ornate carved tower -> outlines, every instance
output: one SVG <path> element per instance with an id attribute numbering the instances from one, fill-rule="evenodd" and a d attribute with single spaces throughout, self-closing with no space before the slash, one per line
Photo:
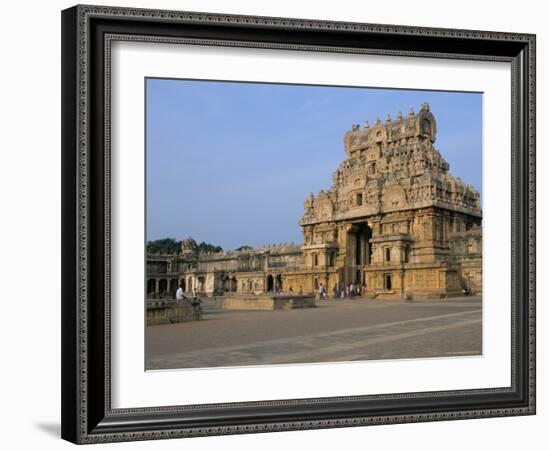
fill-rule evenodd
<path id="1" fill-rule="evenodd" d="M 389 115 L 383 124 L 378 118 L 371 128 L 367 122 L 362 129 L 356 124 L 344 137 L 344 145 L 347 157 L 333 175 L 332 187 L 306 199 L 304 215 L 300 222 L 304 234 L 303 257 L 304 275 L 334 285 L 357 283 L 365 285 L 367 293 L 375 296 L 399 298 L 409 295 L 417 297 L 440 297 L 459 294 L 462 288 L 458 269 L 450 253 L 449 237 L 454 233 L 480 227 L 482 218 L 478 191 L 449 174 L 449 165 L 434 146 L 436 135 L 436 121 L 426 102 L 417 114 L 411 109 L 405 118 L 400 112 L 394 121 Z"/>

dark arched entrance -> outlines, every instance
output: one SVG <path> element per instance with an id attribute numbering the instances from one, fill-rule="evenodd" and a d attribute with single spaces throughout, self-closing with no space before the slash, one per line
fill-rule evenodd
<path id="1" fill-rule="evenodd" d="M 205 292 L 205 284 L 206 280 L 205 277 L 201 276 L 199 277 L 198 278 L 198 285 L 199 283 L 198 290 L 200 292 Z"/>
<path id="2" fill-rule="evenodd" d="M 153 278 L 147 280 L 147 293 L 148 297 L 153 297 L 154 292 L 155 294 L 156 286 L 156 280 Z"/>
<path id="3" fill-rule="evenodd" d="M 364 283 L 363 275 L 364 273 L 363 268 L 371 264 L 372 254 L 372 245 L 370 241 L 372 237 L 372 229 L 369 227 L 367 222 L 362 222 L 360 223 L 355 223 L 348 236 L 350 240 L 351 247 L 353 250 L 348 261 L 351 270 L 348 271 L 349 277 L 352 277 L 347 282 L 356 283 Z"/>
<path id="4" fill-rule="evenodd" d="M 166 294 L 167 292 L 168 287 L 168 283 L 166 279 L 161 279 L 159 282 L 159 286 L 158 290 L 159 294 Z"/>
<path id="5" fill-rule="evenodd" d="M 176 279 L 172 279 L 170 282 L 170 293 L 172 297 L 175 297 L 176 292 L 178 288 L 178 280 Z"/>
<path id="6" fill-rule="evenodd" d="M 267 291 L 269 292 L 274 290 L 274 280 L 272 275 L 268 275 L 267 280 L 267 284 L 266 282 L 267 287 Z"/>

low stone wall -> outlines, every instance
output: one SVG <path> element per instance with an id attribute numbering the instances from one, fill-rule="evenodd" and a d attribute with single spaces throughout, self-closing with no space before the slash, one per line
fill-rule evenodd
<path id="1" fill-rule="evenodd" d="M 229 297 L 223 297 L 223 309 L 236 310 L 275 310 L 294 309 L 315 307 L 315 295 L 236 295 Z"/>
<path id="2" fill-rule="evenodd" d="M 147 325 L 152 325 L 167 324 L 181 322 L 192 321 L 201 319 L 201 315 L 193 306 L 190 301 L 186 301 L 179 303 L 173 300 L 154 300 L 148 299 L 147 306 Z"/>

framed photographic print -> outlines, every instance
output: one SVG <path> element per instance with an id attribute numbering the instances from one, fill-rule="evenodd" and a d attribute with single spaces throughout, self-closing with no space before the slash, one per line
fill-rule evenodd
<path id="1" fill-rule="evenodd" d="M 75 444 L 535 414 L 535 35 L 91 6 L 76 6 L 62 12 L 62 227 L 62 437 Z"/>

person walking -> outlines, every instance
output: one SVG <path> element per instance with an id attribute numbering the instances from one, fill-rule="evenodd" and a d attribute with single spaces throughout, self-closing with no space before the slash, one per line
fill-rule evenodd
<path id="1" fill-rule="evenodd" d="M 319 299 L 322 300 L 323 300 L 323 296 L 324 288 L 322 282 L 319 287 Z"/>
<path id="2" fill-rule="evenodd" d="M 198 290 L 193 289 L 193 295 L 191 300 L 191 304 L 196 318 L 200 319 L 202 316 L 201 300 L 198 294 Z"/>

